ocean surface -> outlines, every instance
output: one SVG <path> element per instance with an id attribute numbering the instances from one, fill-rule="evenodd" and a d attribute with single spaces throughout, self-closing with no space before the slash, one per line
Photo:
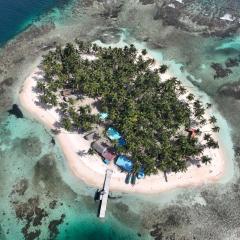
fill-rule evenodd
<path id="1" fill-rule="evenodd" d="M 143 240 L 147 239 L 174 240 L 236 240 L 240 239 L 239 219 L 240 211 L 240 183 L 224 186 L 206 186 L 196 189 L 182 189 L 152 196 L 146 196 L 130 194 L 112 193 L 112 197 L 109 201 L 106 219 L 102 220 L 97 218 L 98 204 L 93 198 L 96 189 L 87 186 L 72 175 L 58 146 L 50 132 L 24 112 L 22 116 L 14 112 L 9 113 L 9 109 L 4 109 L 0 114 L 0 240 L 38 239 L 43 240 L 53 239 L 66 240 Z M 239 74 L 240 70 L 238 66 L 232 68 L 233 73 L 229 77 L 222 79 L 214 79 L 211 66 L 212 62 L 224 63 L 229 58 L 237 58 L 240 52 L 240 43 L 239 36 L 235 35 L 224 38 L 206 38 L 169 34 L 168 41 L 164 42 L 166 48 L 151 50 L 151 54 L 158 60 L 164 61 L 171 66 L 171 70 L 179 77 L 184 73 L 184 79 L 190 81 L 201 89 L 203 98 L 207 97 L 206 93 L 221 105 L 216 110 L 225 137 L 226 143 L 232 149 L 232 140 L 230 135 L 229 126 L 234 126 L 237 130 L 236 112 L 237 106 L 232 97 L 224 98 L 218 94 L 220 86 L 239 80 Z M 71 8 L 71 1 L 61 0 L 0 0 L 0 46 L 17 36 L 32 23 L 41 23 L 43 18 L 54 14 L 60 9 Z M 121 29 L 122 33 L 118 46 L 134 42 L 139 48 L 147 47 L 145 43 L 141 43 L 132 37 L 131 33 L 140 31 L 139 24 L 127 28 L 128 23 L 124 23 Z M 68 11 L 68 15 L 80 12 L 80 17 L 68 22 L 66 29 L 70 28 L 69 33 L 74 31 L 71 24 L 82 21 L 87 24 L 87 16 L 75 7 L 73 11 Z M 95 21 L 89 21 L 90 25 L 84 29 L 84 34 L 93 34 Z M 220 115 L 219 111 L 229 117 L 228 122 Z M 63 12 L 59 11 L 58 20 L 64 19 Z M 95 11 L 90 16 L 98 18 Z M 81 29 L 77 24 L 76 30 Z M 97 24 L 101 25 L 98 19 Z"/>
<path id="2" fill-rule="evenodd" d="M 62 8 L 70 0 L 12 0 L 0 0 L 0 46 L 8 40 L 15 36 L 31 24 L 39 19 L 39 17 L 48 13 L 53 9 L 57 7 Z"/>

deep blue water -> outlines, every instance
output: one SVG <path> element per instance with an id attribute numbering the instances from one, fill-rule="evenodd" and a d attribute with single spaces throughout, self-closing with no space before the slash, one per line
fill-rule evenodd
<path id="1" fill-rule="evenodd" d="M 55 7 L 62 7 L 69 0 L 0 0 L 0 46 L 13 37 L 18 33 L 24 29 L 29 24 L 33 21 L 37 20 L 42 14 L 44 14 L 50 10 Z"/>

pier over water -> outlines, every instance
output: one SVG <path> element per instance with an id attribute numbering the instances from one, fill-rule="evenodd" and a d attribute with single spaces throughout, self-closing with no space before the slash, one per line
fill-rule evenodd
<path id="1" fill-rule="evenodd" d="M 107 207 L 107 203 L 109 192 L 110 182 L 113 171 L 111 169 L 107 169 L 106 172 L 104 184 L 103 189 L 101 193 L 101 198 L 100 196 L 101 201 L 100 205 L 99 218 L 104 218 L 105 216 L 106 209 Z"/>

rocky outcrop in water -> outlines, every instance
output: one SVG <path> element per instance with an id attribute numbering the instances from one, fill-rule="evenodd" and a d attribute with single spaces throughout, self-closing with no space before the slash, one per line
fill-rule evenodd
<path id="1" fill-rule="evenodd" d="M 13 104 L 11 109 L 9 110 L 8 111 L 9 114 L 12 115 L 13 115 L 17 118 L 23 118 L 24 117 L 22 112 L 18 106 L 17 104 Z"/>

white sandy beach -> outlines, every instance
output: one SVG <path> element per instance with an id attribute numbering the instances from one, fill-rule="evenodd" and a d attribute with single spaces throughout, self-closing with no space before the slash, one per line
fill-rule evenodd
<path id="1" fill-rule="evenodd" d="M 206 165 L 202 164 L 200 168 L 194 165 L 190 166 L 186 172 L 182 173 L 171 173 L 167 175 L 168 181 L 166 183 L 163 173 L 161 173 L 148 177 L 142 180 L 137 180 L 136 185 L 125 184 L 126 173 L 121 173 L 115 165 L 108 166 L 104 164 L 99 155 L 88 155 L 87 153 L 90 146 L 90 142 L 84 139 L 83 135 L 75 133 L 68 132 L 62 129 L 60 134 L 56 135 L 56 139 L 60 146 L 70 169 L 74 175 L 85 182 L 86 184 L 97 187 L 102 187 L 107 167 L 113 169 L 113 173 L 110 188 L 111 191 L 145 193 L 158 193 L 180 187 L 197 186 L 218 181 L 224 175 L 225 165 L 228 160 L 224 143 L 224 139 L 219 138 L 220 134 L 215 134 L 219 144 L 219 149 L 209 150 L 205 150 L 207 155 L 213 158 L 211 164 Z M 37 93 L 33 91 L 37 81 L 36 79 L 41 78 L 41 72 L 39 68 L 35 68 L 25 81 L 20 92 L 19 99 L 21 107 L 35 119 L 41 122 L 49 129 L 55 129 L 54 124 L 59 120 L 59 116 L 54 108 L 46 110 L 36 104 L 38 97 Z M 167 72 L 163 75 L 163 79 L 167 79 L 171 77 L 171 73 Z M 201 131 L 209 131 L 212 126 L 208 124 Z M 207 115 L 212 115 L 210 111 Z"/>

